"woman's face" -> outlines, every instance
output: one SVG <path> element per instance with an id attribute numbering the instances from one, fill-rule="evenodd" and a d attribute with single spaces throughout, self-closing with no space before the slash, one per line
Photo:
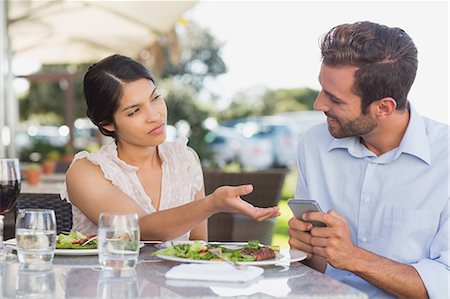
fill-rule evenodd
<path id="1" fill-rule="evenodd" d="M 166 135 L 167 108 L 164 100 L 157 90 L 153 82 L 147 79 L 143 78 L 123 85 L 123 93 L 117 110 L 114 115 L 114 123 L 103 127 L 116 133 L 116 141 L 119 143 L 126 143 L 138 146 L 156 146 L 164 142 Z"/>

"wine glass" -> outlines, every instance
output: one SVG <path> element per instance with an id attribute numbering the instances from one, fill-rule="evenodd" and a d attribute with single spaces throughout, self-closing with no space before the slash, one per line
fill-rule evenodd
<path id="1" fill-rule="evenodd" d="M 3 222 L 3 216 L 6 212 L 10 211 L 16 201 L 18 196 L 20 192 L 21 184 L 21 177 L 19 164 L 19 160 L 14 158 L 15 159 L 0 159 L 0 222 Z M 3 223 L 1 223 L 0 230 L 0 251 L 4 250 L 3 249 Z"/>
<path id="2" fill-rule="evenodd" d="M 19 159 L 0 159 L 0 213 L 2 215 L 11 210 L 20 192 L 21 184 L 21 179 L 19 163 Z"/>

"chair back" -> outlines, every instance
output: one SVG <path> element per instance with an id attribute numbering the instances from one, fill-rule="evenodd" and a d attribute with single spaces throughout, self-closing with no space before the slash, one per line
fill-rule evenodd
<path id="1" fill-rule="evenodd" d="M 286 170 L 281 169 L 253 172 L 227 173 L 216 170 L 204 169 L 204 176 L 205 190 L 206 194 L 212 193 L 216 188 L 226 185 L 233 186 L 245 184 L 252 184 L 254 188 L 252 193 L 241 198 L 258 207 L 266 207 L 277 206 L 281 197 L 281 192 L 286 174 Z M 232 241 L 239 241 L 258 240 L 264 244 L 271 244 L 273 234 L 275 227 L 275 219 L 270 219 L 260 222 L 254 220 L 249 217 L 242 215 L 223 213 L 219 213 L 209 218 L 208 223 L 208 239 L 211 241 L 219 241 L 223 242 Z"/>
<path id="2" fill-rule="evenodd" d="M 72 206 L 69 202 L 61 199 L 59 194 L 28 193 L 23 193 L 18 196 L 15 209 L 16 213 L 20 209 L 30 208 L 45 209 L 49 209 L 54 210 L 56 219 L 57 230 L 57 234 L 63 231 L 70 231 L 73 223 Z"/>

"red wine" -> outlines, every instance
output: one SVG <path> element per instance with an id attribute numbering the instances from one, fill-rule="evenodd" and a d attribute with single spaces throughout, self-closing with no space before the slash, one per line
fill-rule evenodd
<path id="1" fill-rule="evenodd" d="M 21 186 L 20 181 L 16 180 L 13 180 L 9 181 L 0 181 L 0 213 L 3 214 L 7 212 L 11 209 L 15 202 L 20 192 L 20 188 Z"/>

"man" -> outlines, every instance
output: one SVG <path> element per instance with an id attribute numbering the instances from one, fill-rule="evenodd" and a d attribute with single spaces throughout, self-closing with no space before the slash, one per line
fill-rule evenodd
<path id="1" fill-rule="evenodd" d="M 301 139 L 298 146 L 298 161 L 299 173 L 296 197 L 316 200 L 325 212 L 306 212 L 303 221 L 293 218 L 289 222 L 290 246 L 309 253 L 305 263 L 365 292 L 371 297 L 449 298 L 449 195 L 448 126 L 420 116 L 408 101 L 407 96 L 416 74 L 417 66 L 417 50 L 411 39 L 403 30 L 368 22 L 359 22 L 335 27 L 326 34 L 321 44 L 322 62 L 319 78 L 322 88 L 314 104 L 315 109 L 325 113 L 328 122 L 312 127 Z M 313 227 L 308 221 L 324 222 L 327 227 Z"/>

